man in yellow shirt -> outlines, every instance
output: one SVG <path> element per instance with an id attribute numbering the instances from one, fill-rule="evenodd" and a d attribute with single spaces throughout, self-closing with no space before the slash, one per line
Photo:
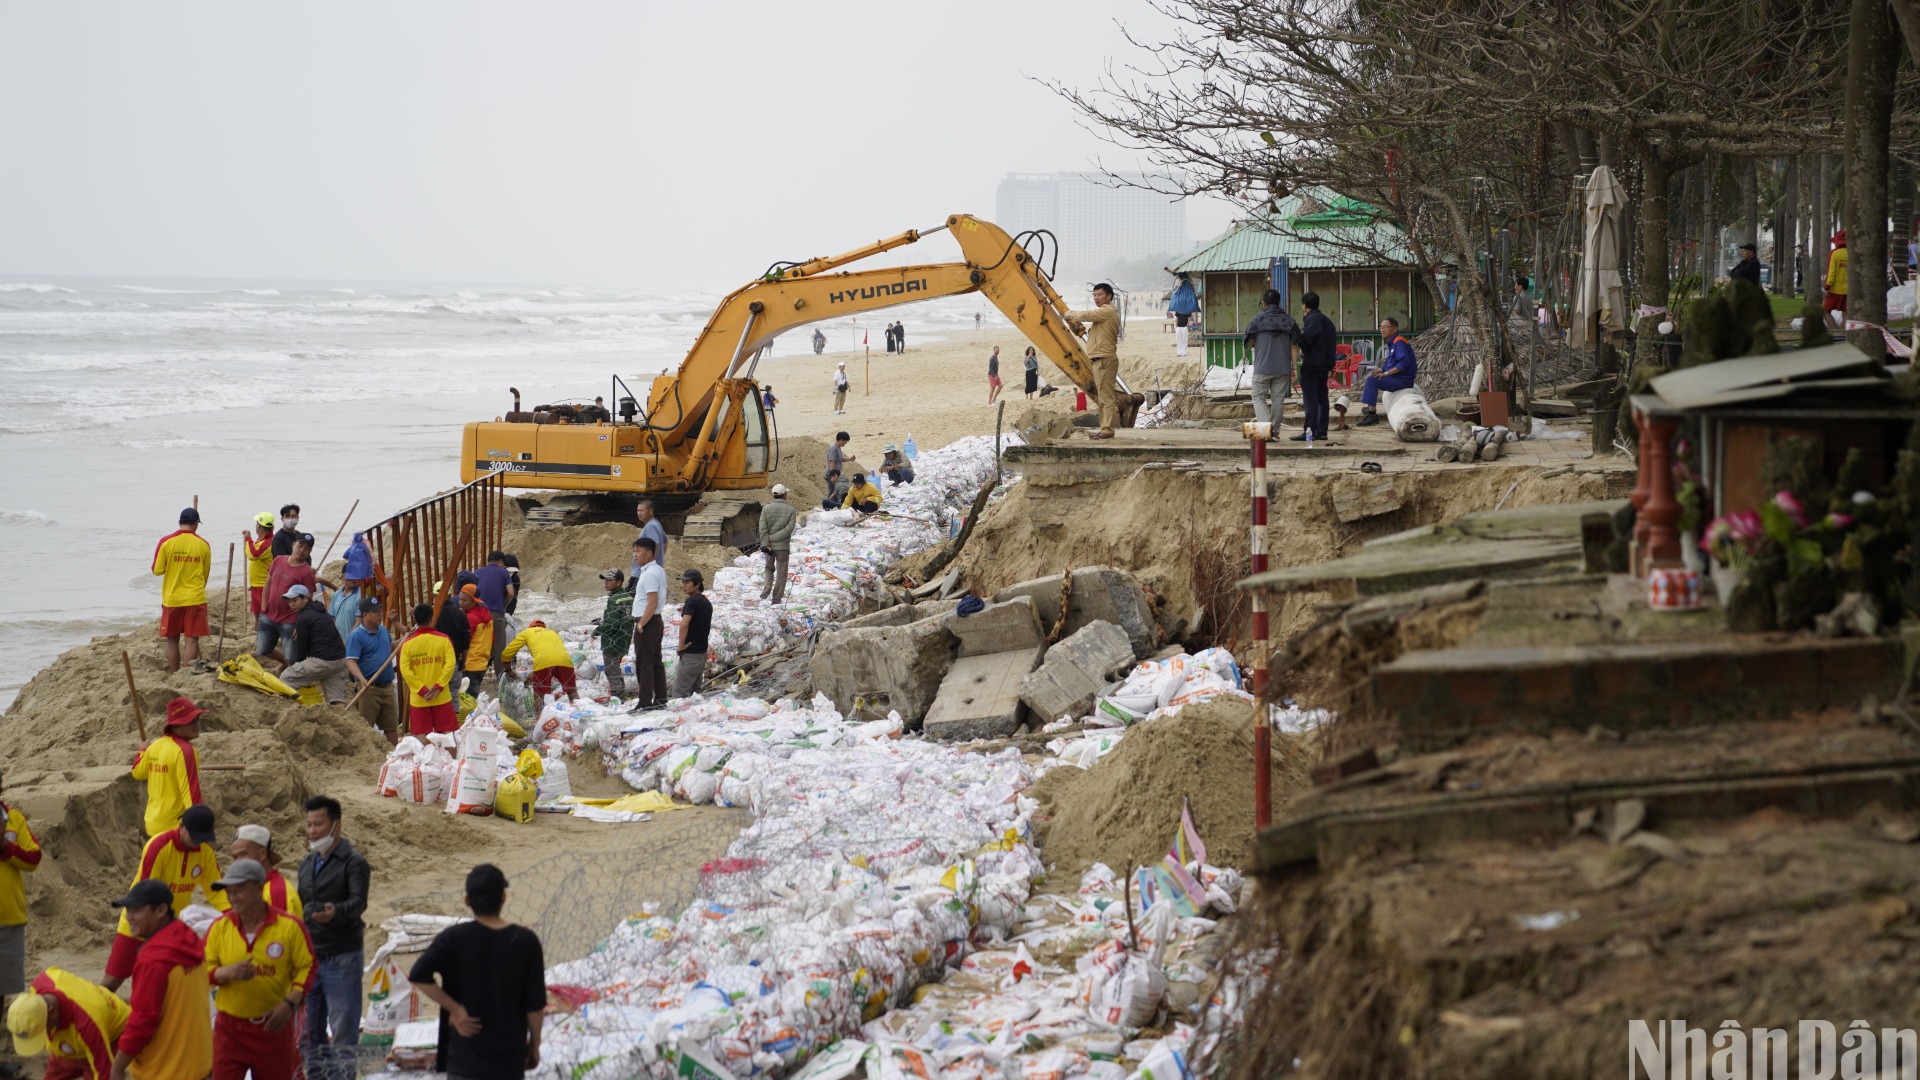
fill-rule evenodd
<path id="1" fill-rule="evenodd" d="M 204 803 L 198 775 L 197 754 L 191 743 L 199 733 L 199 718 L 205 711 L 183 696 L 169 702 L 162 734 L 138 755 L 131 769 L 131 776 L 147 783 L 147 802 L 144 820 L 145 830 L 150 838 L 177 827 L 182 813 L 189 807 Z"/>
<path id="2" fill-rule="evenodd" d="M 271 832 L 267 827 L 257 824 L 245 824 L 236 829 L 236 837 L 230 848 L 230 853 L 234 860 L 248 859 L 258 862 L 266 868 L 265 893 L 269 906 L 296 919 L 302 919 L 304 914 L 302 902 L 295 885 L 289 882 L 277 868 L 277 855 L 272 846 Z"/>
<path id="3" fill-rule="evenodd" d="M 291 1080 L 300 1064 L 294 1019 L 300 1012 L 314 977 L 314 950 L 303 922 L 272 909 L 265 897 L 266 867 L 251 859 L 236 860 L 213 888 L 229 895 L 230 912 L 213 924 L 206 941 L 206 958 L 216 990 L 214 1003 L 218 1012 L 213 1041 L 213 1076 L 218 1080 L 240 1080 L 250 1070 L 254 1080 Z"/>
<path id="4" fill-rule="evenodd" d="M 23 875 L 37 870 L 43 854 L 22 812 L 0 800 L 0 1001 L 26 990 L 25 965 L 25 928 L 28 918 Z"/>
<path id="5" fill-rule="evenodd" d="M 212 1027 L 207 1008 L 207 976 L 203 944 L 198 934 L 172 911 L 172 892 L 163 882 L 148 880 L 137 883 L 126 896 L 112 903 L 124 912 L 133 931 L 143 940 L 133 967 L 128 1017 L 121 1034 L 113 1063 L 114 1080 L 130 1075 L 136 1080 L 205 1080 L 213 1064 Z"/>
<path id="6" fill-rule="evenodd" d="M 29 992 L 16 995 L 8 1009 L 7 1023 L 17 1055 L 28 1058 L 44 1052 L 48 1058 L 46 1076 L 67 1080 L 108 1080 L 113 1065 L 115 1046 L 128 1018 L 129 1006 L 109 990 L 58 968 L 48 968 L 34 979 Z"/>
<path id="7" fill-rule="evenodd" d="M 419 604 L 414 609 L 415 631 L 404 640 L 399 649 L 398 671 L 407 684 L 409 707 L 409 732 L 422 739 L 434 732 L 454 732 L 459 726 L 450 686 L 459 669 L 451 639 L 432 628 L 434 614 L 432 604 Z"/>
<path id="8" fill-rule="evenodd" d="M 210 888 L 220 875 L 213 846 L 215 839 L 215 818 L 210 808 L 196 804 L 182 813 L 180 826 L 147 841 L 133 884 L 150 879 L 166 883 L 173 896 L 173 909 L 176 915 L 191 903 L 196 886 L 207 893 L 207 902 L 223 912 L 229 906 L 224 893 Z M 123 910 L 107 963 L 104 987 L 114 991 L 131 973 L 141 943 Z"/>
<path id="9" fill-rule="evenodd" d="M 850 508 L 862 513 L 870 514 L 879 512 L 882 500 L 880 490 L 869 481 L 864 473 L 856 472 L 852 479 L 852 483 L 843 501 L 843 508 Z"/>
<path id="10" fill-rule="evenodd" d="M 1836 329 L 1844 329 L 1846 316 L 1848 293 L 1847 273 L 1849 260 L 1846 230 L 1837 231 L 1832 240 L 1833 249 L 1830 255 L 1827 271 L 1824 281 L 1826 294 L 1824 304 L 1826 316 Z"/>
<path id="11" fill-rule="evenodd" d="M 1096 308 L 1088 310 L 1068 312 L 1068 318 L 1079 323 L 1072 328 L 1077 332 L 1084 332 L 1086 350 L 1093 369 L 1095 391 L 1099 406 L 1101 429 L 1088 437 L 1103 439 L 1114 438 L 1114 428 L 1120 418 L 1118 375 L 1117 341 L 1120 324 L 1118 312 L 1113 306 L 1113 287 L 1105 282 L 1095 285 L 1092 293 Z"/>
<path id="12" fill-rule="evenodd" d="M 201 515 L 191 506 L 179 513 L 179 529 L 156 544 L 151 573 L 162 578 L 162 613 L 159 633 L 164 639 L 169 671 L 178 671 L 184 658 L 180 638 L 186 637 L 184 660 L 189 663 L 199 660 L 199 638 L 208 636 L 207 588 L 212 560 L 210 546 L 196 534 Z"/>
<path id="13" fill-rule="evenodd" d="M 249 610 L 256 620 L 265 610 L 264 590 L 268 582 L 274 555 L 273 550 L 274 515 L 266 510 L 255 515 L 253 531 L 243 530 L 242 535 L 247 557 L 250 599 Z"/>
<path id="14" fill-rule="evenodd" d="M 546 627 L 543 621 L 536 619 L 506 644 L 500 656 L 503 668 L 511 665 L 514 658 L 523 647 L 527 649 L 533 661 L 533 669 L 527 685 L 542 702 L 557 688 L 563 688 L 571 700 L 577 693 L 574 664 L 563 640 L 558 633 Z"/>

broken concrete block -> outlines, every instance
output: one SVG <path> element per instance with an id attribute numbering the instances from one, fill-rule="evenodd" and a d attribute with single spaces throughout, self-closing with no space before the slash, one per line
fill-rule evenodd
<path id="1" fill-rule="evenodd" d="M 1131 667 L 1135 659 L 1131 642 L 1126 633 L 1113 623 L 1095 622 L 1066 637 L 1047 650 L 1043 664 L 1022 680 L 1021 699 L 1043 724 L 1086 704 L 1112 681 L 1113 676 Z"/>
<path id="2" fill-rule="evenodd" d="M 955 741 L 1011 736 L 1023 723 L 1023 707 L 1020 697 L 1022 679 L 1038 665 L 1045 648 L 1035 648 L 957 658 L 939 686 L 938 694 L 926 715 L 923 732 L 927 737 Z"/>
<path id="3" fill-rule="evenodd" d="M 1032 598 L 1020 596 L 1003 603 L 995 603 L 969 616 L 951 615 L 946 620 L 947 627 L 961 641 L 960 656 L 970 656 L 1006 652 L 1043 646 L 1046 634 L 1037 615 Z"/>
<path id="4" fill-rule="evenodd" d="M 1128 634 L 1136 659 L 1145 659 L 1159 646 L 1153 614 L 1144 591 L 1132 574 L 1118 567 L 1084 567 L 1074 571 L 1065 634 L 1071 634 L 1094 622 L 1104 621 L 1114 623 Z M 1060 616 L 1061 575 L 1051 575 L 1008 586 L 996 593 L 993 599 L 997 603 L 1009 601 L 1017 596 L 1030 596 L 1043 627 L 1050 631 Z"/>
<path id="5" fill-rule="evenodd" d="M 958 599 L 948 600 L 929 600 L 911 604 L 898 604 L 840 623 L 842 629 L 851 629 L 873 627 L 902 626 L 927 619 L 938 618 L 952 613 L 958 605 Z"/>
<path id="6" fill-rule="evenodd" d="M 828 696 L 842 713 L 850 711 L 857 697 L 882 710 L 895 709 L 909 724 L 925 716 L 951 666 L 957 639 L 948 631 L 942 618 L 929 618 L 903 626 L 860 627 L 822 634 L 808 668 L 815 690 Z"/>

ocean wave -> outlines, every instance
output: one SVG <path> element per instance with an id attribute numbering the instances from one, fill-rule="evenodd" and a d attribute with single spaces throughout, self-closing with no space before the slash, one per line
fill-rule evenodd
<path id="1" fill-rule="evenodd" d="M 58 525 L 56 519 L 40 511 L 24 510 L 0 509 L 0 526 L 11 526 L 34 527 Z"/>
<path id="2" fill-rule="evenodd" d="M 266 297 L 277 297 L 281 295 L 280 290 L 268 288 L 262 289 L 247 289 L 243 288 L 238 290 L 239 292 L 250 295 Z"/>
<path id="3" fill-rule="evenodd" d="M 66 293 L 70 294 L 75 293 L 73 289 L 50 284 L 28 283 L 9 283 L 0 285 L 0 292 Z"/>
<path id="4" fill-rule="evenodd" d="M 188 438 L 170 438 L 146 440 L 136 439 L 118 439 L 118 446 L 136 450 L 167 450 L 212 448 L 214 444 Z"/>

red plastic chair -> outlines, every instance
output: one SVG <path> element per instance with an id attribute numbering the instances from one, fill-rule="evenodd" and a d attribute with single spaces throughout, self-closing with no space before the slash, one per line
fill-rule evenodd
<path id="1" fill-rule="evenodd" d="M 1335 349 L 1336 363 L 1331 375 L 1331 380 L 1342 388 L 1351 389 L 1355 384 L 1361 361 L 1361 355 L 1346 344 L 1338 344 Z"/>

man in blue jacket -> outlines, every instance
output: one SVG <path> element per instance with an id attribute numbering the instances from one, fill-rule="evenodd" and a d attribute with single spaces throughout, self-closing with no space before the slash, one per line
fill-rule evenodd
<path id="1" fill-rule="evenodd" d="M 1308 291 L 1301 297 L 1305 311 L 1298 340 L 1300 352 L 1299 374 L 1305 416 L 1301 433 L 1292 437 L 1291 441 L 1306 441 L 1309 433 L 1317 440 L 1327 439 L 1330 412 L 1327 380 L 1335 365 L 1337 331 L 1333 323 L 1320 311 L 1320 298 L 1316 292 Z"/>
<path id="2" fill-rule="evenodd" d="M 1263 295 L 1263 308 L 1250 321 L 1245 332 L 1246 346 L 1253 359 L 1252 401 L 1255 422 L 1279 424 L 1292 373 L 1292 353 L 1298 327 L 1281 306 L 1281 296 L 1277 290 L 1267 289 Z"/>
<path id="3" fill-rule="evenodd" d="M 1381 422 L 1376 409 L 1379 394 L 1383 391 L 1397 391 L 1413 387 L 1417 373 L 1417 363 L 1411 344 L 1401 335 L 1397 320 L 1384 318 L 1379 327 L 1385 351 L 1385 358 L 1380 369 L 1366 378 L 1363 388 L 1362 399 L 1364 414 L 1357 422 L 1357 426 L 1367 426 Z"/>

